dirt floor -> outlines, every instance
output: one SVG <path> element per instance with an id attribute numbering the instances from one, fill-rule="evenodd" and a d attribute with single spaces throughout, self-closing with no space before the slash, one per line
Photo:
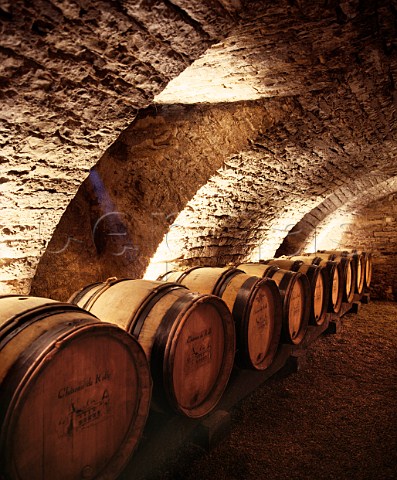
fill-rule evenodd
<path id="1" fill-rule="evenodd" d="M 187 446 L 171 464 L 156 473 L 152 480 L 246 480 L 353 479 L 397 479 L 397 303 L 385 302 L 372 302 L 362 306 L 358 314 L 348 314 L 343 317 L 343 328 L 340 333 L 320 337 L 308 350 L 306 365 L 298 372 L 286 377 L 273 377 L 240 403 L 232 412 L 232 430 L 230 438 L 208 454 L 198 447 Z"/>

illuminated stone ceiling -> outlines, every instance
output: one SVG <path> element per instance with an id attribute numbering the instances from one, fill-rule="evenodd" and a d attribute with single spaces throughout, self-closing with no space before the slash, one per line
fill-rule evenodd
<path id="1" fill-rule="evenodd" d="M 171 260 L 177 257 L 185 263 L 219 264 L 251 257 L 259 247 L 270 254 L 278 249 L 292 227 L 317 209 L 340 208 L 335 198 L 348 205 L 365 200 L 364 190 L 369 187 L 375 197 L 397 175 L 396 110 L 397 60 L 396 56 L 395 1 L 320 1 L 314 0 L 263 2 L 104 2 L 97 18 L 90 2 L 47 2 L 63 12 L 53 29 L 33 22 L 28 35 L 29 57 L 39 58 L 55 74 L 50 89 L 38 83 L 37 68 L 18 56 L 25 47 L 12 47 L 21 37 L 28 13 L 16 23 L 2 15 L 9 43 L 3 50 L 8 93 L 4 100 L 10 110 L 4 126 L 7 134 L 5 159 L 13 164 L 3 163 L 5 195 L 9 202 L 3 229 L 8 250 L 21 252 L 19 262 L 9 262 L 5 287 L 22 288 L 13 269 L 17 263 L 27 278 L 23 287 L 27 289 L 38 258 L 44 253 L 37 271 L 32 292 L 62 298 L 86 283 L 114 275 L 135 277 L 142 276 L 158 247 Z M 45 244 L 87 170 L 122 130 L 118 139 L 108 148 L 65 212 L 45 253 Z M 62 81 L 62 76 L 77 78 L 82 64 L 90 78 L 77 84 Z M 90 50 L 93 34 L 99 30 L 102 42 Z M 71 41 L 71 27 L 82 29 L 78 41 Z M 60 128 L 69 117 L 80 123 L 66 123 L 67 134 Z M 154 105 L 137 113 L 137 109 L 149 104 L 156 93 Z M 93 50 L 98 56 L 87 59 L 85 51 Z M 75 56 L 61 56 L 63 46 Z M 227 37 L 210 48 L 209 45 L 223 36 Z M 22 88 L 12 87 L 14 76 Z M 28 213 L 35 218 L 27 223 Z M 205 54 L 183 69 L 206 50 Z"/>
<path id="2" fill-rule="evenodd" d="M 236 12 L 240 7 L 239 1 L 184 0 L 160 1 L 60 0 L 10 1 L 0 0 L 0 194 L 0 291 L 27 291 L 37 263 L 65 209 L 92 166 L 98 161 L 104 151 L 131 122 L 139 109 L 150 104 L 155 94 L 159 93 L 169 81 L 181 72 L 213 43 L 225 36 L 238 19 Z"/>

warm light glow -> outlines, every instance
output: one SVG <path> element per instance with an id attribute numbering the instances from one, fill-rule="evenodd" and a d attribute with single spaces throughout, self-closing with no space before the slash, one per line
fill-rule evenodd
<path id="1" fill-rule="evenodd" d="M 180 103 L 186 104 L 199 103 L 207 103 L 230 102 L 258 99 L 265 95 L 259 93 L 260 84 L 255 79 L 255 72 L 252 71 L 253 67 L 247 64 L 247 62 L 243 59 L 224 52 L 222 54 L 222 62 L 217 62 L 211 61 L 211 49 L 208 55 L 196 61 L 168 84 L 166 88 L 153 100 L 157 103 L 169 104 Z M 232 77 L 229 72 L 236 72 Z"/>
<path id="2" fill-rule="evenodd" d="M 285 212 L 279 217 L 270 223 L 263 239 L 259 246 L 252 251 L 249 261 L 254 262 L 271 258 L 273 258 L 277 250 L 292 229 L 301 219 L 304 214 L 312 208 L 311 203 L 303 203 L 303 201 L 297 201 L 292 205 L 291 203 Z"/>
<path id="3" fill-rule="evenodd" d="M 183 249 L 185 244 L 184 241 L 185 230 L 191 222 L 191 218 L 189 215 L 190 210 L 196 211 L 201 201 L 205 201 L 209 194 L 211 187 L 211 180 L 208 183 L 201 187 L 193 198 L 186 206 L 184 210 L 180 212 L 167 232 L 164 236 L 149 264 L 143 278 L 149 280 L 156 280 L 158 276 L 177 268 L 178 262 L 181 258 Z"/>
<path id="4" fill-rule="evenodd" d="M 8 259 L 19 258 L 19 256 L 20 256 L 16 250 L 12 249 L 6 244 L 2 242 L 0 242 L 0 266 L 4 259 Z"/>
<path id="5" fill-rule="evenodd" d="M 10 290 L 9 286 L 5 284 L 1 283 L 0 284 L 0 294 L 3 295 L 12 293 L 10 291 Z"/>
<path id="6" fill-rule="evenodd" d="M 149 280 L 156 280 L 162 275 L 168 272 L 175 270 L 177 267 L 175 263 L 164 261 L 160 261 L 156 262 L 152 260 L 149 265 L 142 279 Z"/>
<path id="7" fill-rule="evenodd" d="M 274 257 L 275 252 L 277 249 L 272 242 L 268 242 L 266 241 L 262 243 L 261 243 L 258 247 L 254 249 L 249 258 L 247 261 L 252 262 L 258 262 L 261 260 L 269 259 Z"/>
<path id="8" fill-rule="evenodd" d="M 315 233 L 309 237 L 304 247 L 293 254 L 299 254 L 302 250 L 308 252 L 314 252 L 318 250 L 337 250 L 351 223 L 353 215 L 344 212 L 340 212 L 331 216 L 317 228 Z M 289 210 L 289 216 L 285 215 L 277 220 L 273 225 L 269 226 L 269 230 L 260 245 L 252 251 L 252 253 L 248 260 L 252 262 L 273 258 L 277 249 L 291 230 L 301 218 L 302 214 L 301 209 L 297 208 L 294 214 Z"/>
<path id="9" fill-rule="evenodd" d="M 304 250 L 308 252 L 314 252 L 318 250 L 336 250 L 338 249 L 343 237 L 352 221 L 353 215 L 343 212 L 339 212 L 329 217 L 326 222 L 324 222 L 316 228 L 315 234 L 310 237 L 307 244 L 305 245 Z"/>
<path id="10" fill-rule="evenodd" d="M 142 279 L 149 280 L 156 280 L 159 276 L 176 269 L 177 267 L 175 261 L 180 250 L 180 244 L 177 238 L 174 238 L 174 234 L 173 231 L 178 224 L 178 217 L 168 231 L 159 245 L 154 255 L 151 260 L 145 273 Z"/>

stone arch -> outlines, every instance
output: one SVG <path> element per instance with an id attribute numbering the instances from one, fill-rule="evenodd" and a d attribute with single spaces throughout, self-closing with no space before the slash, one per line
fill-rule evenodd
<path id="1" fill-rule="evenodd" d="M 206 53 L 148 109 L 140 110 L 133 122 L 106 151 L 65 211 L 67 200 L 74 194 L 76 183 L 56 214 L 63 216 L 40 262 L 31 292 L 63 298 L 83 284 L 108 275 L 141 276 L 175 215 L 206 188 L 218 193 L 206 212 L 216 211 L 218 220 L 215 235 L 208 231 L 204 221 L 196 230 L 199 241 L 194 250 L 189 245 L 192 236 L 188 234 L 183 256 L 185 261 L 203 261 L 217 252 L 217 261 L 248 254 L 255 245 L 271 240 L 271 248 L 277 248 L 273 230 L 285 236 L 288 221 L 297 222 L 338 187 L 347 186 L 352 179 L 360 180 L 372 171 L 381 178 L 396 174 L 395 107 L 397 62 L 394 48 L 395 28 L 393 9 L 386 0 L 357 2 L 322 2 L 315 0 L 296 2 L 280 0 L 269 5 L 259 1 L 247 0 L 237 19 L 232 7 L 240 8 L 239 2 L 189 2 L 164 0 L 158 14 L 165 10 L 171 13 L 164 18 L 166 46 L 173 45 L 173 22 L 194 30 L 193 38 L 198 39 L 201 28 L 205 43 L 196 42 L 184 33 L 184 41 L 191 44 L 194 52 L 183 59 L 189 63 L 202 46 Z M 155 27 L 160 23 L 156 17 L 156 25 L 147 25 L 150 41 L 163 35 Z M 209 49 L 208 45 L 218 37 L 211 32 L 228 35 L 225 40 Z M 228 245 L 234 227 L 238 243 Z M 228 10 L 225 21 L 217 23 L 220 12 Z M 117 16 L 126 14 L 115 1 Z M 194 214 L 199 217 L 205 210 L 198 205 Z M 231 192 L 229 196 L 222 196 L 222 185 Z M 236 174 L 241 180 L 236 189 L 233 178 Z M 143 12 L 141 21 L 150 23 L 148 15 Z M 228 204 L 234 214 L 223 213 Z M 184 43 L 178 36 L 175 40 L 179 47 Z M 165 55 L 162 64 L 166 70 L 168 61 Z M 211 248 L 208 256 L 205 250 L 209 244 Z M 214 188 L 215 178 L 221 182 Z"/>
<path id="2" fill-rule="evenodd" d="M 63 0 L 38 0 L 33 2 L 15 1 L 0 4 L 1 115 L 0 122 L 0 185 L 1 191 L 0 222 L 0 292 L 28 293 L 35 268 L 62 215 L 90 170 L 118 136 L 133 120 L 140 109 L 148 106 L 159 92 L 212 44 L 221 40 L 239 20 L 240 0 L 200 1 L 171 0 L 151 1 Z"/>
<path id="3" fill-rule="evenodd" d="M 286 255 L 290 255 L 300 251 L 303 251 L 312 244 L 315 236 L 319 237 L 325 229 L 329 228 L 329 224 L 337 222 L 338 216 L 343 224 L 349 223 L 342 219 L 347 215 L 350 216 L 362 208 L 370 203 L 393 193 L 397 190 L 397 176 L 389 177 L 382 175 L 370 173 L 362 179 L 353 181 L 347 186 L 338 189 L 325 200 L 309 212 L 290 230 L 282 243 L 276 252 L 276 256 Z M 339 229 L 339 233 L 332 242 L 336 245 L 340 242 L 337 240 L 342 238 L 345 229 Z M 319 242 L 317 246 L 320 248 L 330 248 Z"/>

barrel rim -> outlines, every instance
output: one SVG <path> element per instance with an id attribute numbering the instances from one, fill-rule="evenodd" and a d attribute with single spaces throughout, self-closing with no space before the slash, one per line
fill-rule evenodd
<path id="1" fill-rule="evenodd" d="M 332 301 L 332 295 L 330 295 L 330 307 L 334 313 L 339 313 L 341 309 L 343 301 L 344 287 L 343 277 L 342 266 L 336 262 L 331 262 L 334 264 L 334 268 L 332 268 L 332 277 L 334 276 L 336 271 L 338 278 L 338 295 L 335 304 Z M 333 282 L 333 277 L 332 280 Z"/>
<path id="2" fill-rule="evenodd" d="M 328 279 L 329 301 L 327 309 L 327 312 L 334 313 L 339 313 L 342 305 L 343 299 L 343 284 L 339 280 L 338 291 L 338 295 L 335 304 L 333 303 L 332 296 L 332 288 L 334 273 L 337 269 L 338 279 L 342 278 L 341 277 L 340 268 L 341 268 L 337 262 L 329 260 L 319 257 L 314 253 L 303 253 L 297 257 L 303 257 L 308 259 L 307 264 L 312 264 L 316 266 L 323 266 L 326 270 L 328 274 Z M 297 256 L 292 256 L 293 258 Z"/>
<path id="3" fill-rule="evenodd" d="M 264 370 L 269 367 L 273 360 L 277 351 L 281 336 L 282 328 L 282 302 L 280 293 L 277 284 L 270 278 L 250 276 L 249 280 L 253 278 L 256 279 L 255 283 L 251 286 L 241 320 L 242 324 L 239 328 L 244 330 L 243 339 L 244 357 L 236 352 L 236 360 L 243 366 L 252 368 L 256 370 Z M 270 344 L 266 354 L 259 363 L 254 364 L 249 353 L 249 349 L 248 345 L 249 339 L 248 333 L 249 321 L 254 299 L 258 293 L 259 289 L 265 287 L 270 291 L 274 307 L 273 324 L 273 334 L 271 338 Z M 236 328 L 236 334 L 240 330 Z"/>
<path id="4" fill-rule="evenodd" d="M 356 292 L 360 295 L 362 294 L 364 289 L 365 283 L 365 260 L 363 255 L 361 254 L 357 254 L 358 256 L 357 261 L 360 265 L 360 275 L 357 274 L 356 287 Z M 358 270 L 358 265 L 357 267 L 357 272 Z"/>
<path id="5" fill-rule="evenodd" d="M 91 284 L 85 286 L 80 289 L 72 294 L 68 301 L 69 302 L 77 305 L 79 301 L 83 299 L 85 295 L 91 291 L 95 287 L 100 287 L 93 291 L 91 295 L 87 298 L 85 302 L 80 308 L 89 311 L 95 303 L 100 296 L 108 289 L 114 285 L 127 281 L 134 280 L 126 277 L 120 278 L 115 277 L 111 277 L 103 282 L 95 282 Z"/>
<path id="6" fill-rule="evenodd" d="M 256 369 L 249 352 L 248 337 L 249 322 L 252 304 L 251 303 L 255 297 L 258 291 L 257 285 L 260 278 L 246 274 L 248 276 L 238 290 L 232 310 L 232 315 L 235 323 L 236 331 L 236 362 L 244 366 L 248 366 Z"/>
<path id="7" fill-rule="evenodd" d="M 343 252 L 332 250 L 317 250 L 316 254 L 317 253 L 322 256 L 321 258 L 328 257 L 329 260 L 334 261 L 342 266 L 340 270 L 342 283 L 343 283 L 343 296 L 342 300 L 350 304 L 353 300 L 356 287 L 356 277 L 355 270 L 352 266 L 352 257 L 349 255 L 344 255 Z M 348 282 L 348 269 L 350 272 L 350 285 Z"/>
<path id="8" fill-rule="evenodd" d="M 189 295 L 195 295 L 195 301 L 190 303 L 183 305 L 171 327 L 164 349 L 163 383 L 165 392 L 170 395 L 172 399 L 171 405 L 178 405 L 174 390 L 169 384 L 173 383 L 173 379 L 166 375 L 167 369 L 166 364 L 169 372 L 173 372 L 173 367 L 176 348 L 178 344 L 174 340 L 183 328 L 191 312 L 203 303 L 208 303 L 213 306 L 218 310 L 224 326 L 224 354 L 222 358 L 222 364 L 217 377 L 209 393 L 199 406 L 194 406 L 194 413 L 189 409 L 178 406 L 177 409 L 192 418 L 199 418 L 207 414 L 214 409 L 219 402 L 226 387 L 231 374 L 234 362 L 236 344 L 235 325 L 230 311 L 224 301 L 220 298 L 212 294 L 202 294 L 189 292 Z"/>
<path id="9" fill-rule="evenodd" d="M 355 249 L 350 251 L 348 250 L 318 250 L 319 253 L 332 253 L 338 256 L 342 256 L 344 257 L 351 258 L 354 266 L 355 272 L 355 293 L 362 294 L 365 284 L 365 269 L 364 265 L 365 259 L 367 253 Z M 359 264 L 361 270 L 360 275 L 358 274 L 359 270 Z"/>
<path id="10" fill-rule="evenodd" d="M 273 265 L 277 266 L 281 269 L 289 270 L 290 271 L 295 272 L 299 271 L 300 266 L 305 263 L 301 260 L 293 260 L 289 258 L 271 258 L 273 259 L 268 259 L 264 261 L 260 261 L 262 262 L 269 265 Z M 284 266 L 280 265 L 279 266 L 279 262 L 286 262 L 284 261 L 291 262 L 289 268 L 285 268 Z"/>
<path id="11" fill-rule="evenodd" d="M 177 283 L 181 283 L 186 276 L 190 273 L 195 270 L 204 267 L 202 266 L 193 266 L 181 272 L 181 275 L 174 281 Z"/>
<path id="12" fill-rule="evenodd" d="M 336 258 L 340 258 L 340 264 L 342 265 L 343 273 L 342 277 L 344 285 L 344 291 L 343 298 L 347 303 L 351 303 L 353 301 L 354 297 L 356 281 L 356 277 L 354 268 L 352 266 L 352 261 L 351 257 L 342 256 Z M 348 270 L 350 270 L 350 284 L 348 287 L 347 278 L 348 274 Z"/>
<path id="13" fill-rule="evenodd" d="M 184 298 L 189 300 L 210 297 L 223 305 L 229 319 L 226 325 L 230 324 L 233 329 L 232 346 L 229 347 L 230 340 L 226 339 L 225 343 L 232 351 L 229 376 L 233 365 L 235 346 L 235 340 L 234 323 L 232 319 L 230 311 L 221 299 L 213 295 L 196 293 L 189 290 L 186 286 L 173 282 L 166 282 L 137 279 L 124 279 L 130 281 L 131 289 L 134 282 L 144 282 L 148 284 L 147 292 L 136 303 L 136 309 L 132 312 L 126 312 L 125 320 L 128 322 L 123 325 L 123 329 L 136 336 L 136 330 L 134 334 L 134 328 L 138 328 L 138 322 L 141 317 L 149 314 L 155 305 L 159 295 L 169 293 L 173 289 L 183 292 L 180 296 L 176 296 L 156 328 L 151 346 L 149 362 L 152 376 L 154 381 L 153 388 L 153 401 L 162 411 L 182 413 L 193 418 L 202 416 L 207 412 L 189 412 L 179 409 L 179 405 L 174 402 L 168 391 L 168 387 L 164 379 L 165 372 L 172 372 L 172 368 L 165 364 L 166 345 L 169 340 L 168 332 L 179 323 L 179 319 L 181 316 L 181 311 L 177 311 L 175 316 L 172 316 L 170 312 L 178 301 Z M 188 302 L 182 310 L 182 312 L 189 307 Z M 116 282 L 112 286 L 117 287 Z M 168 319 L 164 318 L 168 315 Z"/>
<path id="14" fill-rule="evenodd" d="M 297 345 L 302 342 L 306 334 L 309 322 L 311 303 L 310 294 L 311 290 L 309 281 L 306 275 L 300 272 L 295 272 L 288 270 L 278 268 L 276 271 L 271 273 L 271 278 L 274 274 L 282 272 L 283 276 L 278 286 L 281 296 L 283 304 L 283 313 L 282 317 L 283 321 L 283 325 L 281 338 L 284 343 L 293 344 Z M 290 298 L 289 294 L 297 281 L 301 281 L 304 292 L 303 299 L 304 304 L 301 324 L 297 335 L 293 338 L 291 337 L 289 327 L 289 318 Z"/>
<path id="15" fill-rule="evenodd" d="M 274 315 L 278 315 L 281 319 L 281 299 L 278 313 L 275 296 L 275 290 L 271 291 L 270 282 L 277 291 L 277 298 L 281 297 L 277 286 L 274 281 L 269 278 L 261 277 L 247 273 L 240 269 L 230 266 L 218 267 L 204 266 L 200 266 L 195 269 L 190 269 L 186 275 L 178 277 L 175 281 L 186 281 L 189 285 L 188 278 L 191 271 L 201 270 L 203 278 L 205 278 L 208 270 L 215 269 L 219 270 L 215 283 L 210 294 L 215 295 L 222 298 L 227 289 L 236 277 L 243 275 L 246 277 L 239 289 L 234 300 L 234 304 L 231 312 L 236 326 L 236 363 L 242 367 L 258 370 L 262 370 L 267 367 L 270 357 L 274 356 L 276 350 L 278 345 L 281 332 L 281 321 L 279 321 L 279 329 L 277 325 L 277 319 L 273 319 L 272 326 L 274 333 L 272 336 L 272 342 L 278 341 L 275 346 L 271 346 L 263 359 L 257 364 L 253 363 L 249 352 L 248 341 L 248 337 L 249 317 L 253 299 L 257 293 L 256 289 L 266 284 L 268 294 L 273 296 L 274 311 Z"/>
<path id="16" fill-rule="evenodd" d="M 329 292 L 329 287 L 328 272 L 324 266 L 319 265 L 313 273 L 313 278 L 310 282 L 312 287 L 313 294 L 313 298 L 311 312 L 311 324 L 319 326 L 323 325 L 325 323 L 327 314 L 330 293 Z M 315 316 L 314 305 L 314 299 L 315 285 L 319 276 L 323 277 L 322 278 L 323 284 L 323 300 L 322 305 L 321 312 L 317 320 Z"/>
<path id="17" fill-rule="evenodd" d="M 372 257 L 372 253 L 370 252 L 366 252 L 365 271 L 365 288 L 369 288 L 371 283 L 372 277 L 373 262 Z"/>
<path id="18" fill-rule="evenodd" d="M 152 384 L 149 367 L 143 349 L 135 339 L 116 325 L 98 320 L 95 316 L 82 310 L 83 314 L 92 318 L 92 322 L 70 330 L 70 326 L 64 333 L 54 338 L 41 353 L 24 373 L 8 405 L 0 433 L 0 457 L 7 472 L 11 469 L 7 465 L 4 446 L 9 444 L 11 435 L 18 420 L 20 411 L 27 400 L 30 389 L 34 387 L 35 383 L 46 368 L 51 364 L 51 360 L 74 340 L 99 334 L 107 335 L 112 332 L 112 338 L 118 338 L 134 359 L 134 366 L 139 362 L 132 355 L 132 349 L 140 357 L 139 361 L 140 373 L 145 375 L 145 380 L 138 374 L 137 379 L 141 385 L 140 396 L 137 400 L 136 407 L 132 413 L 130 421 L 120 446 L 104 467 L 97 473 L 95 478 L 107 478 L 108 474 L 120 473 L 128 463 L 141 437 L 149 413 Z"/>
<path id="19" fill-rule="evenodd" d="M 205 266 L 195 266 L 183 271 L 181 271 L 181 275 L 177 278 L 174 281 L 183 285 L 182 281 L 183 282 L 193 271 L 207 269 L 218 269 L 222 270 L 218 276 L 212 289 L 210 293 L 219 297 L 222 297 L 223 292 L 227 287 L 228 283 L 234 278 L 234 276 L 244 272 L 236 267 L 230 266 L 213 267 L 203 265 Z"/>
<path id="20" fill-rule="evenodd" d="M 312 300 L 311 304 L 309 324 L 317 326 L 324 324 L 328 308 L 329 300 L 329 286 L 328 271 L 325 265 L 318 265 L 307 263 L 302 261 L 302 263 L 299 268 L 298 272 L 305 274 L 309 281 L 310 286 L 311 290 L 311 296 Z M 317 281 L 320 276 L 322 277 L 323 285 L 323 299 L 321 309 L 321 313 L 316 320 L 314 298 Z"/>
<path id="21" fill-rule="evenodd" d="M 241 263 L 235 268 L 240 269 L 245 273 L 247 273 L 243 267 L 246 266 L 265 265 L 269 268 L 264 272 L 259 275 L 263 278 L 269 278 L 269 273 L 274 272 L 280 268 L 275 265 L 270 265 L 266 264 L 263 260 L 259 260 L 259 262 L 251 262 Z M 251 274 L 253 273 L 248 273 L 249 274 L 253 275 Z"/>
<path id="22" fill-rule="evenodd" d="M 311 299 L 310 295 L 311 289 L 309 281 L 306 275 L 299 272 L 290 272 L 296 275 L 292 280 L 289 290 L 290 292 L 296 282 L 302 282 L 302 286 L 304 293 L 303 297 L 304 305 L 302 319 L 297 335 L 293 338 L 291 337 L 288 324 L 288 330 L 284 333 L 289 332 L 285 338 L 287 342 L 295 345 L 299 345 L 304 339 L 308 330 L 310 315 L 311 303 Z M 289 307 L 290 299 L 288 296 L 286 304 L 286 309 L 289 313 Z"/>
<path id="23" fill-rule="evenodd" d="M 143 298 L 139 306 L 136 310 L 130 317 L 126 325 L 126 330 L 134 336 L 138 338 L 146 319 L 157 302 L 163 297 L 173 290 L 181 290 L 181 289 L 189 291 L 187 287 L 181 284 L 174 282 L 165 282 L 158 285 L 151 290 L 147 296 Z"/>
<path id="24" fill-rule="evenodd" d="M 327 313 L 329 292 L 328 289 L 329 284 L 327 280 L 327 272 L 324 265 L 317 265 L 309 263 L 305 263 L 302 259 L 286 258 L 276 258 L 267 260 L 283 269 L 287 269 L 278 263 L 278 260 L 283 261 L 290 261 L 289 271 L 302 273 L 308 278 L 311 290 L 311 303 L 309 324 L 314 325 L 321 325 L 325 322 L 325 318 Z M 314 299 L 315 287 L 320 274 L 323 278 L 323 300 L 321 308 L 321 312 L 317 320 L 316 320 Z"/>
<path id="25" fill-rule="evenodd" d="M 18 332 L 14 328 L 23 328 L 24 323 L 36 321 L 44 316 L 51 315 L 54 313 L 61 313 L 71 311 L 79 313 L 86 313 L 86 311 L 77 305 L 69 303 L 59 302 L 44 298 L 45 297 L 37 297 L 26 295 L 27 296 L 19 295 L 10 295 L 8 296 L 1 296 L 0 299 L 5 298 L 12 297 L 16 299 L 19 298 L 34 298 L 43 299 L 44 303 L 43 304 L 28 308 L 9 317 L 4 323 L 0 325 L 0 349 L 7 343 L 9 335 L 15 336 Z M 93 318 L 98 319 L 95 315 L 90 313 L 89 315 Z M 36 318 L 38 315 L 40 318 Z"/>

